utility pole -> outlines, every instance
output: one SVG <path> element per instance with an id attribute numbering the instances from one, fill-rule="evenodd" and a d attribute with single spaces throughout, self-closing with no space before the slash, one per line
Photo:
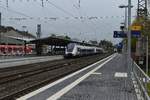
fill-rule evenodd
<path id="1" fill-rule="evenodd" d="M 138 0 L 138 5 L 137 14 L 138 18 L 142 17 L 146 18 L 144 17 L 147 17 L 148 14 L 147 13 L 148 9 L 147 11 L 147 0 Z"/>
<path id="2" fill-rule="evenodd" d="M 126 31 L 128 27 L 127 24 L 127 15 L 128 17 L 127 12 L 127 7 L 125 7 L 125 29 Z"/>
<path id="3" fill-rule="evenodd" d="M 37 31 L 36 35 L 37 33 L 37 38 L 40 39 L 41 37 L 41 24 L 37 24 Z"/>
<path id="4" fill-rule="evenodd" d="M 131 8 L 132 8 L 131 4 L 131 0 L 128 0 L 128 28 L 129 26 L 128 31 L 128 59 L 127 57 L 128 61 L 128 66 L 130 70 L 131 71 L 132 71 L 131 68 L 132 70 L 131 65 L 131 27 L 130 29 L 131 25 Z"/>
<path id="5" fill-rule="evenodd" d="M 78 5 L 80 9 L 81 4 L 80 6 L 81 1 L 79 0 L 79 4 Z"/>
<path id="6" fill-rule="evenodd" d="M 124 24 L 125 28 L 125 33 L 127 33 L 128 27 L 127 23 L 128 19 L 127 21 L 128 13 L 127 11 L 129 10 L 127 8 L 129 7 L 125 7 L 125 26 Z M 125 54 L 127 54 L 127 42 L 125 40 L 124 43 L 125 41 L 124 45 L 125 49 L 124 47 L 125 51 Z"/>
<path id="7" fill-rule="evenodd" d="M 148 65 L 149 67 L 148 62 L 149 51 L 148 48 L 149 48 L 148 44 L 149 44 L 148 40 L 149 40 L 147 35 L 146 40 L 146 74 L 148 75 L 149 70 L 148 67 Z"/>
<path id="8" fill-rule="evenodd" d="M 39 39 L 39 42 L 36 43 L 36 49 L 37 55 L 41 55 L 42 53 L 42 44 L 40 40 L 41 36 L 41 24 L 38 24 L 37 27 L 37 34 L 36 32 L 37 36 L 37 39 Z"/>
<path id="9" fill-rule="evenodd" d="M 42 2 L 42 7 L 44 7 L 44 2 L 45 1 L 41 0 Z"/>
<path id="10" fill-rule="evenodd" d="M 0 28 L 1 26 L 2 18 L 1 15 L 1 11 L 0 13 Z"/>
<path id="11" fill-rule="evenodd" d="M 2 19 L 1 15 L 1 11 L 0 14 L 0 45 L 1 43 L 1 30 L 2 32 L 1 28 L 2 30 L 1 25 Z"/>
<path id="12" fill-rule="evenodd" d="M 146 22 L 148 18 L 147 19 L 148 15 L 148 6 L 147 8 L 148 4 L 148 1 L 146 0 L 138 0 L 138 10 L 137 11 L 138 19 L 143 18 L 144 19 L 144 23 L 142 23 L 144 28 L 147 30 L 144 32 L 148 32 L 147 27 L 147 23 Z M 140 49 L 142 50 L 140 52 L 143 54 L 140 54 L 141 58 L 145 59 L 144 58 L 144 55 L 145 57 L 144 53 L 145 52 L 146 55 L 146 74 L 148 74 L 148 36 L 143 36 L 145 37 L 140 37 L 142 38 L 140 39 L 145 38 L 143 39 L 147 41 L 142 41 L 144 42 L 140 44 L 142 45 Z M 144 51 L 143 46 L 144 47 L 147 48 L 145 50 L 147 51 L 145 51 Z M 139 40 L 139 42 L 143 42 L 141 41 Z M 145 46 L 146 44 L 146 47 Z"/>

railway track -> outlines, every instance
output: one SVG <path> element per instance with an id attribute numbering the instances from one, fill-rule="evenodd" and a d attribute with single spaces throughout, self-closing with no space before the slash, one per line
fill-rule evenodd
<path id="1" fill-rule="evenodd" d="M 103 58 L 107 56 L 108 56 L 108 54 L 106 55 L 100 55 L 102 56 L 97 55 L 85 57 L 73 59 L 58 60 L 54 62 L 46 62 L 35 64 L 31 64 L 27 65 L 19 66 L 13 68 L 9 68 L 1 69 L 0 72 L 0 100 L 13 100 L 17 97 L 21 96 L 42 86 L 54 81 L 62 77 L 78 70 Z"/>

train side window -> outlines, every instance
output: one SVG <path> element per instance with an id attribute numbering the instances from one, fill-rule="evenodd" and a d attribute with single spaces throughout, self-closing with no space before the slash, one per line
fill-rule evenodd
<path id="1" fill-rule="evenodd" d="M 80 52 L 82 50 L 80 48 L 76 48 L 78 49 L 76 50 Z"/>
<path id="2" fill-rule="evenodd" d="M 9 53 L 12 52 L 12 48 L 10 47 L 8 47 L 8 51 Z"/>
<path id="3" fill-rule="evenodd" d="M 2 47 L 1 50 L 1 52 L 5 53 L 5 47 Z"/>
<path id="4" fill-rule="evenodd" d="M 16 52 L 17 50 L 17 48 L 13 48 L 13 51 Z"/>

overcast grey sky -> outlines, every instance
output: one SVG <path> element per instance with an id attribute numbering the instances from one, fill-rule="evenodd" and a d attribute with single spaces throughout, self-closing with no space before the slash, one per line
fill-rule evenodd
<path id="1" fill-rule="evenodd" d="M 120 23 L 124 21 L 124 9 L 119 9 L 118 6 L 122 4 L 126 5 L 128 0 L 81 0 L 80 7 L 79 6 L 79 0 L 48 0 L 49 2 L 45 0 L 44 1 L 44 6 L 43 8 L 41 4 L 41 0 L 9 0 L 9 4 L 8 9 L 6 5 L 6 0 L 0 0 L 0 10 L 2 13 L 2 19 L 3 17 L 2 24 L 4 25 L 13 26 L 18 29 L 23 30 L 22 26 L 27 26 L 26 30 L 33 33 L 34 35 L 36 32 L 36 25 L 41 23 L 42 27 L 42 33 L 43 37 L 51 35 L 53 33 L 60 35 L 64 35 L 65 33 L 73 38 L 83 39 L 88 40 L 99 40 L 97 41 L 104 39 L 110 40 L 114 43 L 116 43 L 121 40 L 117 39 L 113 39 L 113 31 L 115 30 L 119 30 Z M 132 10 L 132 16 L 136 16 L 137 0 L 132 0 L 132 4 L 134 7 Z M 24 20 L 15 20 L 11 18 L 24 18 Z M 88 19 L 91 17 L 97 17 L 97 20 L 96 18 L 90 19 L 92 20 Z M 58 18 L 56 20 L 52 19 L 54 18 Z M 17 13 L 21 12 L 21 14 L 17 14 Z"/>

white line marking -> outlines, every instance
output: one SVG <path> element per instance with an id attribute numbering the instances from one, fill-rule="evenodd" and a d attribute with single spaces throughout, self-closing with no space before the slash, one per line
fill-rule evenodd
<path id="1" fill-rule="evenodd" d="M 111 58 L 112 56 L 116 56 L 116 54 L 113 54 L 95 63 L 84 68 L 80 70 L 75 72 L 75 73 L 70 74 L 67 76 L 56 81 L 41 88 L 32 92 L 21 97 L 15 100 L 26 100 L 30 98 L 35 95 L 39 94 L 39 93 L 44 91 L 49 88 L 57 84 L 58 84 L 63 81 L 76 75 L 94 66 L 95 65 L 104 61 L 107 59 Z"/>
<path id="2" fill-rule="evenodd" d="M 100 65 L 89 72 L 83 76 L 79 78 L 75 81 L 69 85 L 59 91 L 47 99 L 48 100 L 56 100 L 60 98 L 62 96 L 73 88 L 77 85 L 88 77 L 93 73 L 99 69 L 104 65 L 109 62 L 109 61 L 113 59 L 113 57 L 116 57 L 114 56 L 108 59 L 108 60 L 104 62 Z"/>
<path id="3" fill-rule="evenodd" d="M 119 78 L 123 77 L 127 77 L 127 73 L 117 72 L 116 72 L 114 76 L 117 77 L 121 77 Z"/>
<path id="4" fill-rule="evenodd" d="M 91 74 L 95 75 L 101 75 L 103 73 L 99 73 L 95 72 Z"/>

